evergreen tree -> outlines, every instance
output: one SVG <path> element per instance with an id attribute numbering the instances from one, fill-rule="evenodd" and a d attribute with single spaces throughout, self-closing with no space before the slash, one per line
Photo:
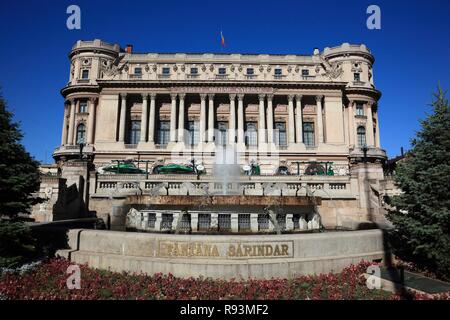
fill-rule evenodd
<path id="1" fill-rule="evenodd" d="M 434 95 L 434 100 L 431 105 L 434 112 L 421 122 L 421 129 L 412 141 L 412 148 L 404 160 L 397 167 L 395 178 L 397 185 L 402 189 L 403 193 L 390 199 L 395 209 L 388 213 L 388 219 L 392 221 L 394 228 L 392 235 L 394 253 L 404 260 L 413 262 L 418 266 L 434 272 L 440 277 L 450 279 L 450 236 L 449 231 L 450 217 L 450 107 L 445 92 L 439 86 L 437 91 Z"/>
<path id="2" fill-rule="evenodd" d="M 23 136 L 19 128 L 18 124 L 13 122 L 12 113 L 8 111 L 6 103 L 0 93 L 0 217 L 7 216 L 14 219 L 20 213 L 29 213 L 30 206 L 40 201 L 31 194 L 38 191 L 40 182 L 39 173 L 39 163 L 31 157 L 20 142 Z"/>

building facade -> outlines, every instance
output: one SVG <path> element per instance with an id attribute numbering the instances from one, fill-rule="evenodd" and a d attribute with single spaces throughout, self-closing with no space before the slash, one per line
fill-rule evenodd
<path id="1" fill-rule="evenodd" d="M 169 182 L 168 193 L 184 193 L 185 181 L 195 185 L 201 182 L 212 184 L 211 189 L 224 188 L 243 188 L 255 194 L 264 194 L 263 187 L 271 183 L 277 183 L 284 194 L 298 194 L 311 192 L 322 197 L 322 222 L 329 226 L 342 226 L 349 221 L 366 221 L 379 211 L 379 181 L 383 179 L 382 163 L 385 159 L 385 152 L 381 148 L 378 116 L 380 92 L 375 87 L 373 73 L 374 57 L 365 45 L 344 44 L 321 51 L 315 48 L 311 55 L 155 53 L 134 53 L 131 45 L 123 49 L 118 45 L 95 40 L 77 42 L 69 53 L 70 71 L 68 83 L 61 91 L 65 100 L 61 144 L 54 152 L 53 157 L 61 169 L 79 156 L 81 142 L 83 155 L 93 163 L 86 178 L 90 183 L 88 187 L 89 208 L 100 215 L 107 214 L 114 202 L 126 194 L 138 191 L 145 193 L 162 181 Z M 216 165 L 222 164 L 243 166 L 257 162 L 261 175 L 239 177 L 223 186 L 217 183 Z M 156 165 L 173 163 L 186 164 L 193 159 L 204 167 L 207 174 L 201 176 L 153 174 L 152 168 Z M 98 168 L 119 160 L 131 160 L 146 171 L 145 177 L 126 175 L 98 175 Z"/>

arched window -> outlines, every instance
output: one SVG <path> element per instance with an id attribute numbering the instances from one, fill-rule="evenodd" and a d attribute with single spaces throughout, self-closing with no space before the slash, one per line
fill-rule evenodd
<path id="1" fill-rule="evenodd" d="M 357 137 L 358 145 L 360 146 L 364 146 L 366 143 L 366 131 L 365 127 L 361 126 L 360 125 L 357 129 Z"/>
<path id="2" fill-rule="evenodd" d="M 85 144 L 86 142 L 86 129 L 84 124 L 82 123 L 77 126 L 76 135 L 76 143 L 79 144 Z"/>
<path id="3" fill-rule="evenodd" d="M 284 122 L 276 122 L 275 125 L 275 135 L 274 133 L 275 144 L 279 147 L 286 147 L 287 145 L 286 125 L 286 123 Z"/>
<path id="4" fill-rule="evenodd" d="M 306 167 L 305 171 L 305 175 L 325 175 L 325 170 L 324 166 L 318 163 L 314 162 L 312 162 Z"/>
<path id="5" fill-rule="evenodd" d="M 245 132 L 246 138 L 246 145 L 250 147 L 257 147 L 258 142 L 257 133 L 257 126 L 255 122 L 247 122 L 246 125 L 246 134 Z"/>

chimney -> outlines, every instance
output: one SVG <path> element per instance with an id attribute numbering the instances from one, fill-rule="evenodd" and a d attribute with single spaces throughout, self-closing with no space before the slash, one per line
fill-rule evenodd
<path id="1" fill-rule="evenodd" d="M 133 45 L 129 44 L 127 44 L 126 47 L 126 53 L 127 53 L 131 54 L 133 50 Z"/>
<path id="2" fill-rule="evenodd" d="M 404 154 L 404 150 L 402 146 L 401 148 L 401 155 L 403 158 Z"/>

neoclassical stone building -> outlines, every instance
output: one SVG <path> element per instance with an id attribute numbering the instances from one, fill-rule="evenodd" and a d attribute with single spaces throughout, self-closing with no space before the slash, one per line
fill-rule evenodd
<path id="1" fill-rule="evenodd" d="M 68 82 L 61 91 L 65 100 L 61 144 L 52 154 L 62 170 L 80 156 L 79 143 L 84 144 L 83 153 L 93 164 L 88 170 L 85 198 L 89 208 L 101 216 L 110 212 L 111 206 L 125 195 L 135 192 L 145 193 L 161 181 L 169 182 L 169 193 L 183 193 L 186 180 L 194 185 L 200 181 L 210 183 L 212 189 L 243 188 L 255 194 L 263 194 L 263 186 L 278 182 L 285 193 L 296 195 L 310 191 L 322 197 L 322 222 L 328 226 L 343 226 L 350 223 L 370 220 L 372 215 L 379 213 L 379 181 L 383 179 L 381 163 L 386 157 L 381 147 L 378 116 L 380 92 L 375 87 L 373 73 L 374 57 L 365 45 L 351 45 L 347 43 L 323 50 L 315 49 L 311 55 L 195 53 L 134 53 L 131 45 L 125 48 L 99 40 L 77 42 L 69 53 L 70 71 Z M 224 185 L 218 184 L 214 171 L 216 164 L 234 164 L 242 166 L 252 162 L 258 164 L 262 173 L 258 176 L 243 176 Z M 151 170 L 156 164 L 187 163 L 192 159 L 204 166 L 207 173 L 199 178 L 191 175 L 155 175 Z M 103 175 L 95 173 L 98 168 L 114 161 L 130 159 L 148 172 L 144 175 Z"/>

